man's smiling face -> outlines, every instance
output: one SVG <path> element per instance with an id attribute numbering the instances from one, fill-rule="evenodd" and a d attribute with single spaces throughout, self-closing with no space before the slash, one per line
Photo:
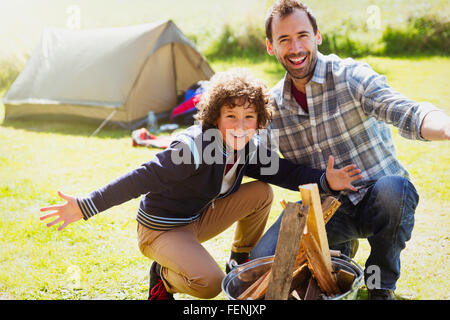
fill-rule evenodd
<path id="1" fill-rule="evenodd" d="M 284 17 L 274 16 L 272 23 L 272 42 L 266 41 L 268 53 L 275 56 L 294 80 L 304 80 L 307 82 L 312 77 L 317 60 L 317 47 L 321 44 L 322 40 L 319 29 L 316 35 L 306 13 L 302 10 L 298 9 L 294 9 L 292 13 Z"/>

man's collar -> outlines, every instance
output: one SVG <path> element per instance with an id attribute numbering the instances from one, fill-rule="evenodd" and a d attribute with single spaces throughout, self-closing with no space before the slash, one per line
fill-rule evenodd
<path id="1" fill-rule="evenodd" d="M 321 84 L 325 83 L 326 77 L 326 59 L 324 55 L 322 55 L 318 50 L 317 52 L 317 64 L 316 62 L 315 70 L 313 76 L 310 81 L 312 81 Z"/>
<path id="2" fill-rule="evenodd" d="M 295 103 L 291 93 L 291 79 L 290 75 L 286 71 L 284 78 L 278 82 L 276 86 L 272 89 L 272 93 L 276 103 L 280 107 L 278 108 L 290 109 L 301 114 L 305 112 Z M 317 51 L 317 61 L 313 76 L 310 81 L 320 84 L 324 84 L 326 79 L 326 56 Z M 292 103 L 286 103 L 286 101 L 290 101 Z"/>

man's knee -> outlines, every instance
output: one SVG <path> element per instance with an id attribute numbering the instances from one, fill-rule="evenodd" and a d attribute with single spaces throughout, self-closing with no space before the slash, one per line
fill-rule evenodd
<path id="1" fill-rule="evenodd" d="M 376 182 L 372 191 L 376 197 L 376 200 L 379 205 L 392 209 L 387 211 L 400 212 L 406 207 L 414 210 L 418 203 L 419 197 L 412 183 L 406 178 L 399 176 L 386 176 L 381 178 Z"/>
<path id="2" fill-rule="evenodd" d="M 388 225 L 403 233 L 406 242 L 409 238 L 414 224 L 414 217 L 419 198 L 416 190 L 411 182 L 406 178 L 399 176 L 387 176 L 379 179 L 376 183 L 372 192 L 375 198 L 373 203 L 377 218 L 376 220 L 383 225 Z"/>

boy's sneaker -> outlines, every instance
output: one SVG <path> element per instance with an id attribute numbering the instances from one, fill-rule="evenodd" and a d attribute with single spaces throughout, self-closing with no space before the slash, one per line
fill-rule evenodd
<path id="1" fill-rule="evenodd" d="M 227 274 L 238 265 L 245 263 L 249 261 L 249 253 L 238 253 L 231 251 L 230 259 L 229 260 L 226 264 L 226 274 Z"/>
<path id="2" fill-rule="evenodd" d="M 161 278 L 161 266 L 155 261 L 151 264 L 150 273 L 150 278 L 149 295 L 148 300 L 175 300 L 172 294 L 168 293 Z"/>

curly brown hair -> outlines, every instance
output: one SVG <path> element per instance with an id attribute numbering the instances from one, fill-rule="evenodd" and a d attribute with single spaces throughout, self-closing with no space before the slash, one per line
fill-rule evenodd
<path id="1" fill-rule="evenodd" d="M 248 106 L 254 106 L 257 114 L 257 129 L 262 129 L 266 127 L 272 119 L 273 109 L 269 102 L 268 88 L 265 82 L 252 76 L 248 70 L 241 68 L 237 68 L 224 72 L 216 73 L 210 80 L 208 86 L 202 96 L 198 106 L 198 112 L 196 118 L 201 124 L 203 128 L 207 129 L 216 127 L 220 116 L 221 106 L 227 106 L 231 107 L 240 106 L 244 106 L 248 102 Z"/>

